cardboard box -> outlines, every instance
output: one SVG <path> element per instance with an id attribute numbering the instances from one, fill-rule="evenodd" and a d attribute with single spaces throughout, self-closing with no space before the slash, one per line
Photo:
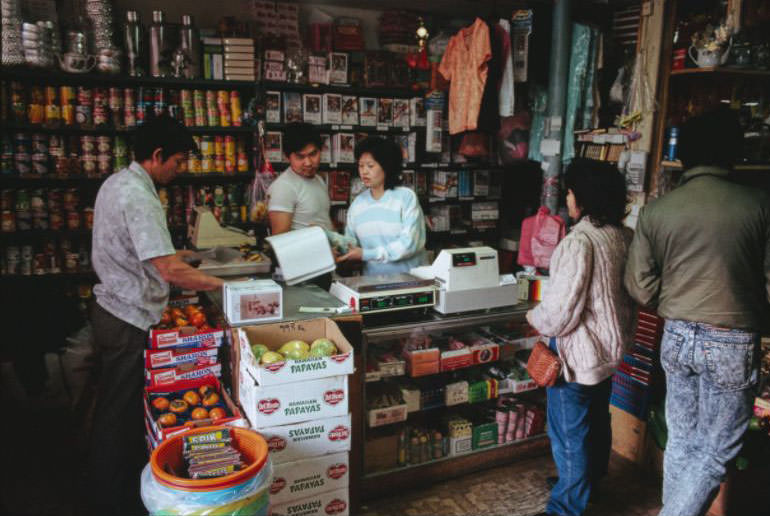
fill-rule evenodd
<path id="1" fill-rule="evenodd" d="M 619 454 L 628 459 L 634 462 L 640 463 L 644 458 L 645 440 L 645 436 L 647 432 L 647 422 L 641 420 L 629 413 L 610 404 L 612 435 L 612 449 Z"/>
<path id="2" fill-rule="evenodd" d="M 367 473 L 377 471 L 390 469 L 396 467 L 398 463 L 398 434 L 389 434 L 380 436 L 368 437 L 365 444 L 365 469 Z"/>
<path id="3" fill-rule="evenodd" d="M 497 445 L 498 431 L 497 423 L 493 422 L 473 426 L 472 441 L 472 448 L 476 449 Z"/>
<path id="4" fill-rule="evenodd" d="M 308 381 L 287 383 L 263 387 L 258 384 L 249 371 L 241 368 L 239 378 L 239 400 L 253 427 L 258 429 L 330 417 L 342 416 L 348 414 L 348 385 L 347 376 L 337 376 Z"/>
<path id="5" fill-rule="evenodd" d="M 212 348 L 221 346 L 223 340 L 224 330 L 216 328 L 211 330 L 203 331 L 191 326 L 187 326 L 182 328 L 165 330 L 161 329 L 151 329 L 149 333 L 149 343 L 148 348 L 155 350 L 159 349 L 192 347 L 207 348 Z"/>
<path id="6" fill-rule="evenodd" d="M 404 351 L 403 355 L 406 360 L 407 372 L 411 377 L 415 377 L 436 374 L 440 371 L 440 350 L 437 348 L 430 348 L 424 350 Z"/>
<path id="7" fill-rule="evenodd" d="M 454 350 L 442 351 L 440 357 L 440 369 L 442 372 L 455 370 L 469 367 L 473 365 L 473 354 L 469 348 L 462 348 L 464 349 Z"/>
<path id="8" fill-rule="evenodd" d="M 247 370 L 259 386 L 264 387 L 292 382 L 297 382 L 335 376 L 353 374 L 353 346 L 348 342 L 335 322 L 327 318 L 319 318 L 310 320 L 243 327 L 238 329 L 238 339 L 240 347 L 240 367 Z M 301 340 L 310 343 L 319 338 L 327 338 L 333 341 L 337 347 L 339 353 L 331 357 L 314 357 L 299 361 L 289 360 L 260 366 L 251 350 L 251 345 L 259 343 L 274 351 L 290 340 Z"/>
<path id="9" fill-rule="evenodd" d="M 400 390 L 403 398 L 406 403 L 407 407 L 407 413 L 416 412 L 421 409 L 421 405 L 420 401 L 421 397 L 421 391 L 417 387 L 405 386 L 401 386 Z"/>
<path id="10" fill-rule="evenodd" d="M 268 444 L 271 460 L 274 465 L 306 458 L 335 453 L 350 451 L 351 447 L 351 415 L 309 421 L 296 424 L 271 427 L 259 430 Z"/>
<path id="11" fill-rule="evenodd" d="M 449 384 L 447 384 L 445 390 L 445 405 L 449 406 L 467 403 L 468 401 L 468 392 L 469 385 L 467 381 L 462 381 Z"/>
<path id="12" fill-rule="evenodd" d="M 229 281 L 223 284 L 223 308 L 229 324 L 259 323 L 268 321 L 279 320 L 283 319 L 283 308 L 282 288 L 275 281 L 268 279 L 261 280 Z"/>
<path id="13" fill-rule="evenodd" d="M 463 454 L 471 452 L 473 450 L 472 441 L 472 437 L 449 437 L 449 456 L 454 456 Z"/>
<path id="14" fill-rule="evenodd" d="M 218 356 L 219 348 L 189 348 L 158 350 L 144 350 L 145 369 L 154 369 L 168 367 L 177 367 L 184 364 L 205 365 L 214 365 L 218 360 Z"/>
<path id="15" fill-rule="evenodd" d="M 212 376 L 183 381 L 171 386 L 149 387 L 145 388 L 143 401 L 145 416 L 145 425 L 149 432 L 148 438 L 155 446 L 169 437 L 185 433 L 198 426 L 207 426 L 213 424 L 249 428 L 249 424 L 244 418 L 238 407 L 232 400 L 216 378 Z M 148 394 L 184 390 L 197 389 L 204 385 L 212 385 L 219 393 L 231 416 L 216 420 L 201 420 L 194 426 L 162 427 L 153 418 Z"/>
<path id="16" fill-rule="evenodd" d="M 500 352 L 499 345 L 492 342 L 482 343 L 471 345 L 470 347 L 473 357 L 473 364 L 475 365 L 493 362 L 498 360 L 500 356 Z"/>
<path id="17" fill-rule="evenodd" d="M 499 394 L 521 393 L 527 391 L 534 390 L 538 388 L 537 384 L 532 379 L 522 380 L 514 380 L 509 378 L 499 382 Z"/>
<path id="18" fill-rule="evenodd" d="M 367 414 L 367 419 L 369 427 L 376 427 L 395 423 L 404 421 L 407 419 L 408 411 L 408 407 L 406 403 L 397 405 L 380 409 L 369 410 Z"/>
<path id="19" fill-rule="evenodd" d="M 316 496 L 321 493 L 349 487 L 349 458 L 347 452 L 343 452 L 274 465 L 273 474 L 273 481 L 270 487 L 270 500 L 272 505 L 292 502 L 297 499 L 312 496 Z"/>
<path id="20" fill-rule="evenodd" d="M 278 504 L 271 506 L 271 512 L 272 516 L 349 516 L 349 494 L 347 488 L 343 488 L 292 501 L 288 503 Z"/>
<path id="21" fill-rule="evenodd" d="M 377 363 L 378 370 L 380 371 L 381 377 L 404 376 L 406 372 L 406 365 L 405 361 L 401 360 L 389 360 L 385 361 L 381 360 L 378 360 Z"/>
<path id="22" fill-rule="evenodd" d="M 175 367 L 146 370 L 145 375 L 146 382 L 148 386 L 153 387 L 169 386 L 181 381 L 202 378 L 209 375 L 212 375 L 218 378 L 221 376 L 221 364 L 216 363 L 212 365 L 206 365 L 186 364 Z"/>

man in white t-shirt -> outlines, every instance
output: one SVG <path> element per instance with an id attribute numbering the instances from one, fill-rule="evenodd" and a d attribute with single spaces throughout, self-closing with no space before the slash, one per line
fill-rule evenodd
<path id="1" fill-rule="evenodd" d="M 293 123 L 287 127 L 283 140 L 284 151 L 290 166 L 270 185 L 268 192 L 268 214 L 272 235 L 316 225 L 328 230 L 334 229 L 329 215 L 330 201 L 326 182 L 317 174 L 320 164 L 322 140 L 317 129 L 309 123 Z"/>
<path id="2" fill-rule="evenodd" d="M 318 131 L 313 125 L 305 123 L 293 123 L 288 125 L 283 138 L 283 148 L 290 165 L 271 185 L 268 190 L 268 214 L 272 234 L 275 235 L 310 226 L 319 226 L 326 230 L 334 230 L 330 217 L 330 201 L 326 182 L 317 174 L 320 164 L 321 157 L 322 139 Z M 327 291 L 332 281 L 331 274 L 325 274 L 311 281 Z"/>

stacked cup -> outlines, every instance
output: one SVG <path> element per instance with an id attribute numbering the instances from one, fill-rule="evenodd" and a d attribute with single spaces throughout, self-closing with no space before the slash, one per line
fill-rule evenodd
<path id="1" fill-rule="evenodd" d="M 2 65 L 20 65 L 25 63 L 25 59 L 22 41 L 21 26 L 22 28 L 21 5 L 21 0 L 0 0 L 0 19 L 2 27 L 2 33 L 1 50 L 2 48 L 1 61 Z"/>

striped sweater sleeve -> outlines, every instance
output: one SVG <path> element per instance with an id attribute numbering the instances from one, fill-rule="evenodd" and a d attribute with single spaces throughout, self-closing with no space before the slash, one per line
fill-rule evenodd
<path id="1" fill-rule="evenodd" d="M 404 188 L 399 190 L 403 191 L 401 213 L 401 229 L 397 236 L 383 245 L 363 248 L 363 261 L 388 262 L 398 261 L 412 256 L 425 247 L 425 227 L 423 214 L 417 198 L 413 191 Z"/>

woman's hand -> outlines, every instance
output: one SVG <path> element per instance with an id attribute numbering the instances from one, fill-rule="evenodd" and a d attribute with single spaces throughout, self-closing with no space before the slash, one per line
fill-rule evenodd
<path id="1" fill-rule="evenodd" d="M 347 253 L 343 255 L 338 257 L 336 260 L 337 263 L 350 260 L 358 261 L 362 261 L 363 250 L 359 247 L 351 247 Z"/>

